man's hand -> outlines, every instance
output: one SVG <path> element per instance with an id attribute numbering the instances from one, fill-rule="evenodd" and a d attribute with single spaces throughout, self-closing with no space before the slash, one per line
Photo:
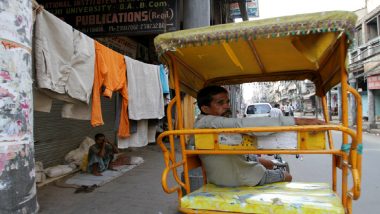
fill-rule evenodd
<path id="1" fill-rule="evenodd" d="M 324 121 L 313 118 L 294 118 L 296 126 L 297 125 L 324 125 L 327 123 Z"/>
<path id="2" fill-rule="evenodd" d="M 106 139 L 105 142 L 111 145 L 114 153 L 118 153 L 119 152 L 117 146 L 113 143 L 109 141 Z"/>

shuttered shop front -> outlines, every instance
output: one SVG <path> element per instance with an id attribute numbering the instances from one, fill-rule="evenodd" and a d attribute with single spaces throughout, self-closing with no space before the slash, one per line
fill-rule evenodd
<path id="1" fill-rule="evenodd" d="M 115 118 L 116 95 L 112 100 L 102 97 L 102 103 L 101 105 L 103 114 L 104 126 L 91 127 L 90 121 L 61 118 L 61 111 L 63 104 L 63 102 L 55 100 L 50 113 L 34 112 L 34 129 L 35 151 L 35 160 L 43 162 L 44 168 L 60 164 L 64 164 L 64 158 L 67 153 L 74 149 L 78 148 L 80 144 L 85 138 L 87 136 L 93 139 L 96 133 L 104 133 L 108 139 L 115 142 L 116 133 L 114 130 Z"/>

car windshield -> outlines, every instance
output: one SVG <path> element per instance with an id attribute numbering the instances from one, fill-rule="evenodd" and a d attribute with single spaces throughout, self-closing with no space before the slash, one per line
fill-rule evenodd
<path id="1" fill-rule="evenodd" d="M 248 106 L 247 110 L 247 114 L 262 114 L 269 113 L 270 111 L 270 106 L 269 106 L 265 104 L 254 104 L 256 105 L 252 105 Z"/>

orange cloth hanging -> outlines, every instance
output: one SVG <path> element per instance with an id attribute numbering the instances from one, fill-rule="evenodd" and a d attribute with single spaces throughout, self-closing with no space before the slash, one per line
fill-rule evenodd
<path id="1" fill-rule="evenodd" d="M 124 58 L 124 56 L 110 49 L 96 41 L 95 42 L 95 53 L 96 51 L 95 69 L 92 101 L 91 124 L 93 126 L 98 126 L 104 124 L 102 116 L 101 105 L 101 101 L 100 97 L 102 92 L 102 88 L 104 88 L 103 96 L 110 98 L 112 97 L 112 92 L 119 91 L 123 97 L 122 102 L 122 106 L 120 115 L 120 119 L 118 136 L 123 137 L 130 137 L 129 129 L 129 125 L 127 108 L 128 104 L 128 91 L 126 77 L 126 64 Z"/>

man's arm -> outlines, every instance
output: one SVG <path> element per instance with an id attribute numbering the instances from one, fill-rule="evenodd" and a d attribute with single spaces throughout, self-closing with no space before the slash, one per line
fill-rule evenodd
<path id="1" fill-rule="evenodd" d="M 105 154 L 105 144 L 106 144 L 104 140 L 102 144 L 101 144 L 99 152 L 97 154 L 98 156 L 103 158 Z"/>
<path id="2" fill-rule="evenodd" d="M 106 143 L 110 144 L 112 147 L 113 153 L 118 153 L 119 151 L 117 147 L 114 143 L 112 143 L 106 139 L 106 141 L 105 139 Z"/>
<path id="3" fill-rule="evenodd" d="M 294 118 L 295 124 L 298 125 L 322 125 L 326 124 L 326 122 L 318 119 L 312 118 Z"/>

